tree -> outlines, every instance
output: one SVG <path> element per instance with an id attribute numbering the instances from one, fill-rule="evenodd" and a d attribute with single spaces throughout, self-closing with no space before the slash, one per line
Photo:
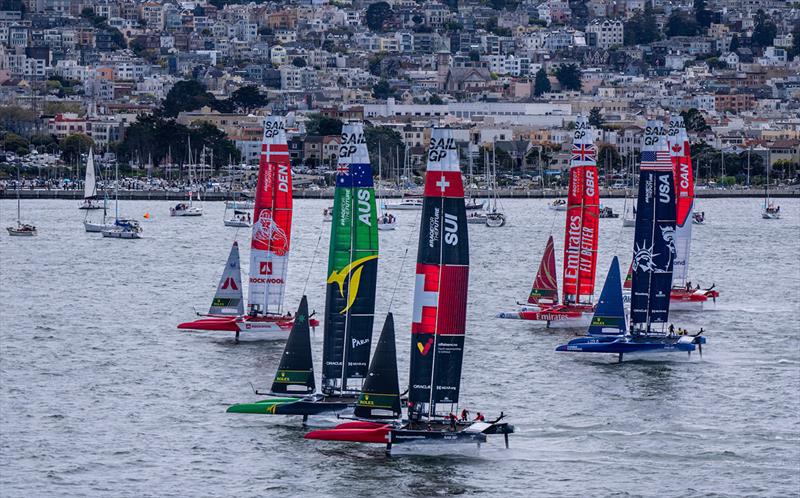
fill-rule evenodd
<path id="1" fill-rule="evenodd" d="M 324 136 L 329 135 L 340 135 L 342 128 L 342 121 L 335 118 L 330 118 L 317 113 L 309 115 L 309 120 L 306 125 L 306 129 L 309 135 L 320 135 Z"/>
<path id="2" fill-rule="evenodd" d="M 565 64 L 558 67 L 558 68 L 555 72 L 556 77 L 561 85 L 562 89 L 571 90 L 581 90 L 581 72 L 579 67 L 575 64 Z"/>
<path id="3" fill-rule="evenodd" d="M 793 40 L 791 50 L 792 54 L 794 58 L 800 56 L 800 22 L 796 22 L 792 31 L 793 36 Z"/>
<path id="4" fill-rule="evenodd" d="M 390 85 L 386 80 L 382 80 L 373 86 L 373 97 L 377 99 L 384 100 L 388 99 L 392 94 L 392 90 Z"/>
<path id="5" fill-rule="evenodd" d="M 56 144 L 56 140 L 54 136 L 46 133 L 41 133 L 33 135 L 30 139 L 30 143 L 35 146 L 43 148 L 46 150 L 50 148 L 51 146 Z"/>
<path id="6" fill-rule="evenodd" d="M 268 99 L 260 93 L 257 87 L 253 85 L 248 85 L 239 88 L 232 93 L 229 100 L 235 108 L 247 112 L 253 109 L 265 106 L 268 102 Z"/>
<path id="7" fill-rule="evenodd" d="M 687 131 L 691 131 L 697 133 L 712 129 L 707 124 L 701 112 L 695 108 L 691 108 L 681 113 Z"/>
<path id="8" fill-rule="evenodd" d="M 434 94 L 429 98 L 429 104 L 432 105 L 443 105 L 444 103 L 442 99 L 438 95 Z"/>
<path id="9" fill-rule="evenodd" d="M 651 0 L 645 3 L 644 11 L 637 11 L 631 19 L 624 24 L 624 45 L 648 44 L 658 40 L 660 35 L 653 10 Z"/>
<path id="10" fill-rule="evenodd" d="M 201 83 L 194 79 L 178 81 L 168 93 L 162 104 L 162 114 L 166 117 L 176 117 L 181 111 L 192 111 L 200 108 L 204 106 L 215 108 L 217 103 L 216 99 L 211 93 L 207 92 L 205 88 Z"/>
<path id="11" fill-rule="evenodd" d="M 306 60 L 300 57 L 295 57 L 292 61 L 292 65 L 298 68 L 303 68 L 307 66 L 307 64 Z"/>
<path id="12" fill-rule="evenodd" d="M 698 34 L 699 28 L 697 22 L 686 14 L 680 11 L 676 11 L 668 18 L 666 34 L 669 38 L 677 36 L 694 36 Z"/>
<path id="13" fill-rule="evenodd" d="M 62 159 L 68 164 L 71 164 L 79 160 L 81 154 L 87 153 L 90 147 L 94 145 L 93 139 L 87 135 L 83 134 L 70 134 L 60 142 L 61 155 Z"/>
<path id="14" fill-rule="evenodd" d="M 731 39 L 729 47 L 729 51 L 734 52 L 735 52 L 739 49 L 740 45 L 740 43 L 739 38 L 737 34 L 733 34 L 732 38 Z"/>
<path id="15" fill-rule="evenodd" d="M 588 121 L 591 126 L 597 128 L 603 128 L 604 120 L 601 113 L 601 109 L 597 107 L 593 107 L 590 111 Z"/>
<path id="16" fill-rule="evenodd" d="M 537 98 L 543 94 L 551 91 L 551 85 L 548 76 L 543 66 L 537 72 L 535 76 L 534 94 Z"/>
<path id="17" fill-rule="evenodd" d="M 703 28 L 707 28 L 710 26 L 712 19 L 712 12 L 706 8 L 706 0 L 694 0 L 693 6 L 694 8 L 695 20 L 698 25 Z"/>
<path id="18" fill-rule="evenodd" d="M 21 134 L 27 134 L 33 128 L 36 123 L 38 118 L 37 113 L 31 110 L 17 106 L 0 106 L 0 130 L 6 130 Z"/>
<path id="19" fill-rule="evenodd" d="M 398 132 L 390 128 L 382 126 L 371 126 L 367 125 L 364 131 L 368 150 L 370 154 L 370 161 L 373 166 L 374 173 L 378 174 L 378 154 L 380 151 L 380 160 L 383 167 L 382 173 L 386 178 L 391 176 L 389 165 L 396 161 L 398 157 L 402 158 L 405 154 L 405 146 L 401 136 Z"/>
<path id="20" fill-rule="evenodd" d="M 751 42 L 754 47 L 766 47 L 772 45 L 777 32 L 777 26 L 764 11 L 763 9 L 759 9 L 756 14 L 754 21 L 754 28 L 751 38 Z"/>
<path id="21" fill-rule="evenodd" d="M 612 171 L 620 169 L 622 165 L 621 157 L 617 149 L 614 145 L 606 144 L 600 144 L 597 156 L 597 163 L 598 167 L 604 170 L 605 174 L 607 174 Z"/>
<path id="22" fill-rule="evenodd" d="M 23 137 L 14 133 L 8 132 L 3 138 L 3 149 L 6 151 L 12 152 L 20 156 L 27 155 L 29 152 L 29 142 Z"/>
<path id="23" fill-rule="evenodd" d="M 393 15 L 393 11 L 388 3 L 384 1 L 379 1 L 368 6 L 366 13 L 366 23 L 370 30 L 375 31 L 382 31 L 385 22 Z"/>

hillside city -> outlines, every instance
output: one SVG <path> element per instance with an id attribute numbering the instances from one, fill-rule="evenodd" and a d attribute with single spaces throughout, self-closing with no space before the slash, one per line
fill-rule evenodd
<path id="1" fill-rule="evenodd" d="M 450 126 L 462 150 L 462 165 L 479 185 L 494 164 L 501 185 L 522 188 L 563 184 L 570 157 L 570 132 L 578 115 L 586 115 L 598 134 L 598 163 L 605 186 L 628 186 L 637 162 L 646 118 L 682 114 L 689 130 L 698 184 L 711 187 L 763 185 L 767 176 L 782 187 L 796 184 L 800 162 L 800 3 L 786 0 L 601 0 L 293 1 L 275 2 L 87 0 L 0 0 L 0 126 L 3 148 L 0 167 L 4 183 L 15 177 L 18 164 L 32 185 L 62 188 L 76 187 L 90 147 L 102 166 L 119 165 L 132 188 L 185 188 L 188 173 L 218 189 L 234 171 L 252 171 L 259 162 L 264 115 L 285 114 L 292 167 L 312 185 L 331 186 L 343 122 L 363 119 L 373 165 L 389 183 L 419 183 L 432 124 Z"/>

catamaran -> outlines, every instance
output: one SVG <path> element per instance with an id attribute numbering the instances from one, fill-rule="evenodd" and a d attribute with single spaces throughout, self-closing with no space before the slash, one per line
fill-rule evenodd
<path id="1" fill-rule="evenodd" d="M 564 261 L 562 282 L 563 294 L 561 303 L 555 302 L 557 288 L 553 276 L 555 272 L 555 260 L 552 237 L 548 241 L 528 303 L 518 311 L 497 313 L 498 318 L 533 320 L 546 322 L 548 327 L 587 327 L 592 317 L 597 254 L 599 217 L 599 191 L 594 134 L 586 118 L 579 115 L 573 137 L 573 145 L 569 176 L 568 206 L 565 230 Z"/>
<path id="2" fill-rule="evenodd" d="M 84 186 L 84 198 L 83 202 L 78 209 L 87 210 L 105 209 L 105 205 L 101 205 L 96 202 L 97 197 L 96 178 L 94 163 L 93 150 L 91 147 L 87 157 Z"/>
<path id="3" fill-rule="evenodd" d="M 17 181 L 15 187 L 17 199 L 17 225 L 14 227 L 7 227 L 7 231 L 10 236 L 33 236 L 37 235 L 37 228 L 33 225 L 21 222 L 21 201 L 20 192 L 22 187 L 20 171 L 19 165 L 17 165 Z"/>
<path id="4" fill-rule="evenodd" d="M 670 296 L 672 310 L 700 310 L 710 297 L 714 302 L 720 293 L 713 288 L 701 289 L 698 285 L 695 289 L 687 278 L 692 234 L 692 216 L 694 204 L 694 180 L 688 135 L 682 117 L 678 115 L 671 117 L 668 133 L 669 145 L 675 183 L 676 203 L 676 229 L 674 235 L 674 246 L 676 252 L 673 265 L 673 284 Z"/>
<path id="5" fill-rule="evenodd" d="M 343 125 L 337 172 L 328 264 L 322 368 L 322 394 L 314 394 L 313 384 L 306 397 L 280 402 L 272 400 L 269 410 L 265 412 L 263 402 L 235 405 L 228 411 L 242 413 L 313 415 L 328 412 L 350 411 L 360 392 L 362 382 L 367 374 L 372 338 L 378 263 L 378 238 L 377 213 L 372 174 L 362 122 L 350 122 Z M 286 347 L 286 356 L 292 344 L 291 338 Z M 306 348 L 306 342 L 294 341 Z M 307 334 L 307 325 L 300 333 Z M 310 376 L 313 382 L 313 368 Z"/>
<path id="6" fill-rule="evenodd" d="M 444 445 L 463 444 L 480 444 L 486 441 L 488 434 L 508 434 L 514 431 L 513 426 L 501 421 L 502 415 L 493 422 L 457 420 L 455 414 L 459 398 L 464 341 L 469 265 L 469 249 L 463 186 L 455 141 L 449 128 L 433 128 L 429 150 L 417 261 L 412 321 L 408 411 L 408 421 L 385 423 L 361 420 L 342 424 L 333 429 L 306 434 L 307 439 L 338 440 L 385 444 L 388 452 L 396 445 L 430 450 Z M 396 391 L 390 391 L 382 402 L 384 415 L 391 416 L 396 412 Z M 365 393 L 358 405 L 367 410 L 370 393 Z"/>
<path id="7" fill-rule="evenodd" d="M 615 258 L 603 289 L 602 307 L 598 306 L 588 337 L 578 338 L 558 347 L 557 351 L 604 353 L 616 354 L 620 363 L 625 355 L 693 352 L 706 342 L 706 337 L 675 334 L 671 325 L 668 333 L 664 328 L 669 320 L 670 292 L 676 250 L 675 245 L 676 210 L 675 184 L 666 131 L 661 121 L 648 121 L 645 131 L 640 172 L 639 194 L 637 204 L 637 225 L 635 231 L 631 299 L 630 334 L 625 330 L 618 262 Z M 661 330 L 655 329 L 659 323 Z"/>
<path id="8" fill-rule="evenodd" d="M 246 340 L 266 340 L 285 339 L 293 326 L 294 318 L 283 312 L 283 305 L 290 248 L 292 213 L 292 181 L 283 118 L 275 115 L 265 118 L 252 228 L 250 258 L 247 314 L 233 316 L 220 316 L 212 313 L 194 321 L 179 324 L 178 328 L 183 329 L 236 332 L 237 342 L 240 338 Z M 312 318 L 309 323 L 313 327 L 320 323 Z"/>

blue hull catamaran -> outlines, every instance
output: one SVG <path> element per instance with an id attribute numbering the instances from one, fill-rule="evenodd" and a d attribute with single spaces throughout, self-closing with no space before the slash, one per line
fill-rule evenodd
<path id="1" fill-rule="evenodd" d="M 672 326 L 665 330 L 669 317 L 669 308 L 675 250 L 676 207 L 674 182 L 665 126 L 659 121 L 649 121 L 645 130 L 641 164 L 632 272 L 630 331 L 626 330 L 618 259 L 614 258 L 588 332 L 588 337 L 580 337 L 558 347 L 555 351 L 617 354 L 621 363 L 625 354 L 688 353 L 698 350 L 702 355 L 702 345 L 707 341 L 699 333 L 695 336 L 675 334 Z"/>

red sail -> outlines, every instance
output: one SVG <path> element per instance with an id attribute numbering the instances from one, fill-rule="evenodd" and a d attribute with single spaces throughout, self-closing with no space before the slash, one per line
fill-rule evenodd
<path id="1" fill-rule="evenodd" d="M 558 299 L 558 293 L 556 272 L 555 255 L 553 237 L 550 235 L 534 281 L 532 289 L 528 299 L 528 303 L 536 305 L 543 304 L 556 304 Z"/>
<path id="2" fill-rule="evenodd" d="M 631 289 L 632 285 L 632 269 L 633 263 L 632 261 L 623 284 L 623 288 L 626 289 Z"/>
<path id="3" fill-rule="evenodd" d="M 593 133 L 586 119 L 580 116 L 576 123 L 576 129 L 574 133 L 572 154 L 569 177 L 568 206 L 565 233 L 563 279 L 563 300 L 564 304 L 575 303 L 592 303 L 593 297 L 597 258 L 599 211 L 599 194 L 595 147 Z"/>
<path id="4" fill-rule="evenodd" d="M 251 253 L 249 277 L 249 306 L 263 313 L 277 313 L 281 312 L 288 266 L 292 215 L 292 187 L 290 163 L 282 117 L 270 116 L 264 120 L 264 131 L 255 200 L 251 242 Z"/>
<path id="5" fill-rule="evenodd" d="M 675 184 L 676 198 L 676 222 L 677 226 L 683 226 L 692 213 L 694 194 L 694 184 L 690 146 L 682 116 L 671 117 L 669 131 L 669 144 Z"/>

